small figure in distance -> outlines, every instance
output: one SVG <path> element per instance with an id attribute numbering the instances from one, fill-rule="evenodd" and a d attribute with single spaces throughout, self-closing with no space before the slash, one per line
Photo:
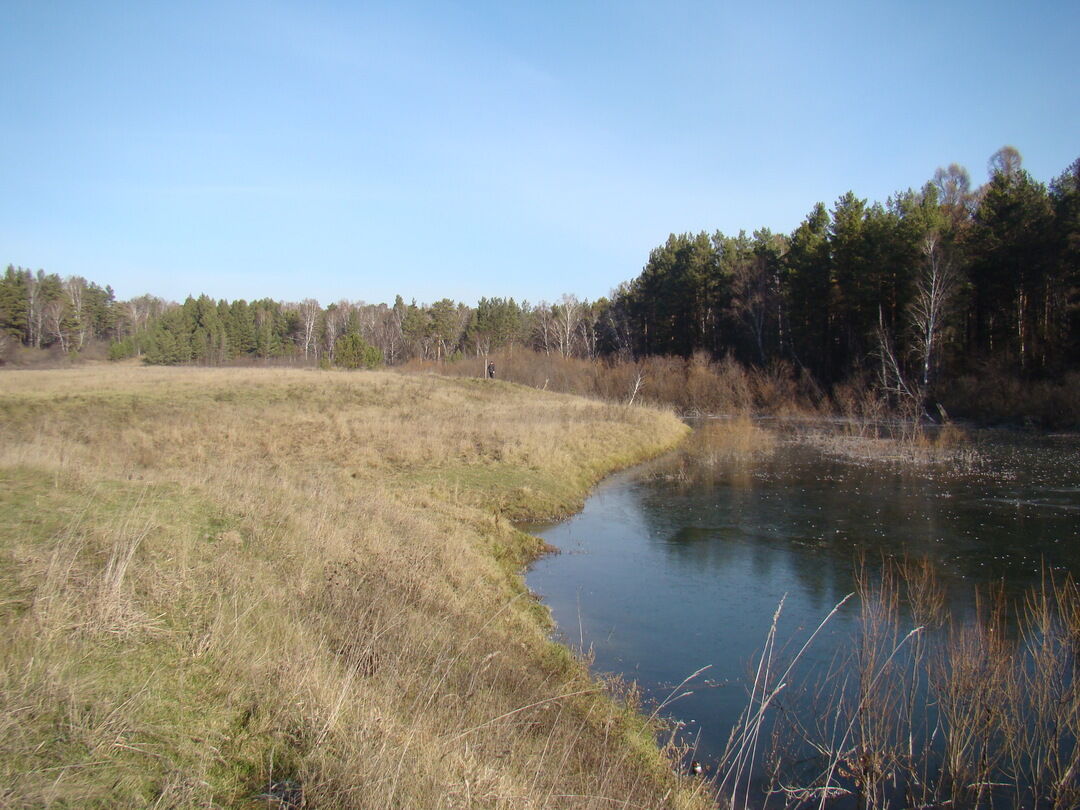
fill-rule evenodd
<path id="1" fill-rule="evenodd" d="M 488 362 L 486 371 L 487 373 L 487 378 L 491 379 L 495 379 L 495 366 L 494 362 Z"/>
<path id="2" fill-rule="evenodd" d="M 690 765 L 689 770 L 690 774 L 694 776 L 702 776 L 704 773 L 704 769 L 700 762 L 696 760 L 693 760 Z"/>

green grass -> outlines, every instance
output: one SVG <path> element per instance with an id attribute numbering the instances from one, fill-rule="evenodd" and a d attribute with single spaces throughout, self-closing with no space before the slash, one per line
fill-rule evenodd
<path id="1" fill-rule="evenodd" d="M 221 740 L 235 712 L 213 688 L 219 663 L 213 654 L 196 656 L 186 647 L 198 627 L 211 621 L 212 600 L 207 598 L 207 584 L 169 590 L 167 603 L 145 576 L 133 590 L 129 609 L 104 617 L 94 600 L 108 565 L 110 538 L 120 526 L 145 534 L 135 565 L 166 567 L 175 537 L 187 536 L 188 565 L 207 574 L 213 569 L 217 537 L 237 522 L 212 503 L 178 491 L 176 487 L 114 482 L 78 484 L 57 474 L 24 467 L 0 471 L 0 509 L 7 525 L 0 537 L 0 579 L 6 597 L 0 618 L 9 646 L 3 669 L 0 714 L 6 719 L 0 783 L 18 788 L 18 803 L 69 806 L 149 806 L 167 790 L 181 789 L 176 779 L 215 770 L 212 740 Z M 69 567 L 62 582 L 56 582 L 58 564 Z M 214 792 L 229 793 L 226 781 Z"/>

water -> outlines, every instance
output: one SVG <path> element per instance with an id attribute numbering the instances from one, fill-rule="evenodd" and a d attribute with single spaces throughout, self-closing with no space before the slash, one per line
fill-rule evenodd
<path id="1" fill-rule="evenodd" d="M 697 742 L 697 757 L 705 762 L 721 753 L 732 725 L 746 704 L 749 662 L 762 645 L 779 602 L 784 601 L 779 637 L 797 645 L 852 588 L 855 562 L 861 554 L 872 566 L 885 557 L 907 554 L 931 559 L 947 589 L 951 612 L 971 612 L 975 583 L 1003 582 L 1014 591 L 1038 582 L 1045 571 L 1080 573 L 1080 437 L 982 433 L 975 436 L 979 461 L 961 472 L 946 465 L 923 467 L 851 461 L 790 439 L 780 441 L 773 454 L 687 469 L 673 476 L 670 458 L 615 476 L 598 487 L 581 513 L 560 524 L 527 527 L 562 551 L 535 562 L 526 581 L 551 609 L 564 642 L 593 652 L 596 670 L 635 678 L 647 698 L 659 704 L 688 676 L 703 667 L 709 667 L 682 690 L 693 692 L 665 706 L 663 713 L 684 723 L 686 738 Z M 855 610 L 841 610 L 812 648 L 806 663 L 824 668 L 853 636 Z"/>

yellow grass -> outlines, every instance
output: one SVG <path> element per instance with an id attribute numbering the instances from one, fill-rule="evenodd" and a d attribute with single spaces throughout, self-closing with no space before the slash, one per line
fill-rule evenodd
<path id="1" fill-rule="evenodd" d="M 669 454 L 652 467 L 652 475 L 696 486 L 713 479 L 719 470 L 742 479 L 749 479 L 760 462 L 772 456 L 779 442 L 776 432 L 759 427 L 749 416 L 742 415 L 729 419 L 703 419 L 690 438 L 674 453 Z"/>
<path id="2" fill-rule="evenodd" d="M 907 424 L 894 435 L 879 435 L 880 427 L 875 423 L 851 422 L 845 431 L 812 429 L 801 434 L 803 440 L 825 453 L 858 463 L 893 464 L 922 467 L 934 465 L 957 469 L 973 469 L 980 463 L 980 456 L 967 433 L 951 422 L 932 432 L 917 424 Z"/>
<path id="3" fill-rule="evenodd" d="M 547 612 L 525 591 L 520 570 L 539 542 L 513 528 L 512 519 L 571 511 L 602 474 L 673 446 L 687 429 L 667 412 L 600 404 L 498 382 L 371 373 L 113 367 L 0 374 L 0 806 L 262 807 L 302 798 L 307 807 L 498 808 L 704 806 L 700 787 L 674 775 L 640 716 L 602 695 L 579 661 L 547 639 Z"/>

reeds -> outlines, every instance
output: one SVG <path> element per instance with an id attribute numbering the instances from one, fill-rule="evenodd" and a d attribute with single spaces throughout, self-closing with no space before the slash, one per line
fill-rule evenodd
<path id="1" fill-rule="evenodd" d="M 732 739 L 758 739 L 765 710 L 782 688 L 786 693 L 783 710 L 775 713 L 767 772 L 772 785 L 763 798 L 789 807 L 826 806 L 842 797 L 861 808 L 1018 807 L 1065 809 L 1080 803 L 1080 689 L 1076 677 L 1080 593 L 1072 578 L 1048 578 L 1017 602 L 998 587 L 981 592 L 972 616 L 946 614 L 942 587 L 926 561 L 885 562 L 878 572 L 861 565 L 856 578 L 859 618 L 849 647 L 826 672 L 807 672 L 797 679 L 789 670 L 780 678 L 763 677 L 759 668 L 747 717 Z M 745 806 L 730 789 L 731 770 L 719 787 L 728 807 Z M 771 660 L 777 643 L 770 633 L 761 661 Z"/>
<path id="2" fill-rule="evenodd" d="M 775 452 L 780 440 L 776 432 L 762 427 L 750 417 L 743 415 L 730 419 L 719 418 L 702 420 L 685 443 L 651 467 L 650 474 L 654 477 L 681 482 L 687 485 L 709 485 L 718 474 L 746 475 L 753 465 L 767 459 Z"/>

